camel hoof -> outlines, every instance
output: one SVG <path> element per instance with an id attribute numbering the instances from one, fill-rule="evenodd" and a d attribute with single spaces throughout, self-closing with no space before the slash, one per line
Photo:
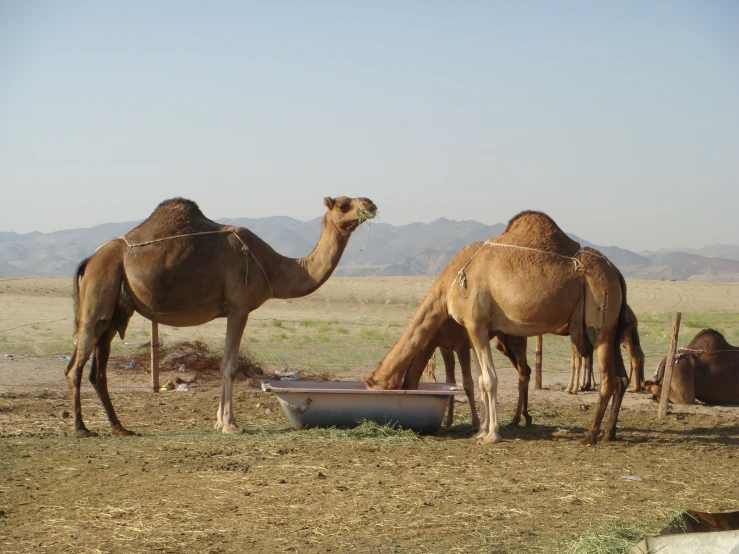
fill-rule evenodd
<path id="1" fill-rule="evenodd" d="M 214 425 L 214 429 L 218 431 L 220 431 L 222 430 L 224 426 L 222 421 L 217 421 Z"/>
<path id="2" fill-rule="evenodd" d="M 75 434 L 78 438 L 87 438 L 96 437 L 99 435 L 95 432 L 90 431 L 86 428 L 79 428 L 81 429 L 76 429 Z"/>
<path id="3" fill-rule="evenodd" d="M 524 415 L 525 421 L 525 426 L 527 427 L 531 426 L 533 420 L 532 416 L 528 415 Z"/>
<path id="4" fill-rule="evenodd" d="M 588 431 L 588 432 L 584 438 L 580 441 L 582 445 L 589 446 L 596 446 L 597 442 L 597 434 L 592 432 L 593 431 Z"/>
<path id="5" fill-rule="evenodd" d="M 123 427 L 113 428 L 113 435 L 118 436 L 135 436 L 138 434 L 133 431 L 127 429 Z"/>
<path id="6" fill-rule="evenodd" d="M 242 432 L 240 427 L 238 425 L 234 424 L 224 424 L 222 428 L 222 432 L 224 433 L 231 434 L 237 434 Z"/>
<path id="7" fill-rule="evenodd" d="M 487 436 L 477 439 L 477 443 L 481 445 L 497 443 L 502 441 L 502 437 L 498 434 L 491 436 Z"/>
<path id="8" fill-rule="evenodd" d="M 520 422 L 520 418 L 514 418 L 508 423 L 508 427 L 514 427 L 518 426 Z"/>

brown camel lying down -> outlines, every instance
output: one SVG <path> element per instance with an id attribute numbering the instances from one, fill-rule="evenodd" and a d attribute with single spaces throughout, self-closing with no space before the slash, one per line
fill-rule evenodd
<path id="1" fill-rule="evenodd" d="M 733 346 L 726 341 L 722 334 L 712 329 L 702 329 L 685 349 L 680 349 L 673 370 L 669 400 L 678 404 L 694 404 L 696 400 L 709 404 L 739 404 L 739 347 Z M 645 381 L 645 388 L 658 399 L 662 396 L 662 381 L 666 364 L 666 357 L 660 362 L 654 381 Z"/>

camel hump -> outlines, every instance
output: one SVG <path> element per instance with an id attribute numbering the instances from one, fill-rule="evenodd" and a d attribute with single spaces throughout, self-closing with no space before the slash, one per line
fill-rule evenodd
<path id="1" fill-rule="evenodd" d="M 515 216 L 510 220 L 506 229 L 502 234 L 489 242 L 519 246 L 524 246 L 557 253 L 564 255 L 573 256 L 580 250 L 580 244 L 568 237 L 554 221 L 551 217 L 541 212 L 535 211 L 523 211 Z"/>
<path id="2" fill-rule="evenodd" d="M 688 345 L 687 348 L 693 350 L 704 350 L 708 351 L 715 350 L 730 350 L 736 348 L 727 341 L 721 333 L 713 329 L 707 328 L 698 332 Z"/>
<path id="3" fill-rule="evenodd" d="M 126 239 L 132 243 L 136 243 L 189 233 L 219 230 L 224 226 L 210 220 L 202 212 L 196 202 L 184 198 L 176 197 L 161 202 L 147 219 L 127 234 Z"/>

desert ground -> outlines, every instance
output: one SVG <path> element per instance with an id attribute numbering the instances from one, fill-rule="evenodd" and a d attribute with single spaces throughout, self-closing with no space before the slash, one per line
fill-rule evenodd
<path id="1" fill-rule="evenodd" d="M 99 433 L 97 438 L 79 439 L 74 436 L 64 370 L 73 345 L 71 278 L 0 279 L 0 530 L 1 552 L 410 552 L 574 552 L 580 539 L 610 530 L 654 533 L 683 508 L 711 511 L 739 510 L 739 406 L 671 406 L 667 419 L 657 420 L 657 404 L 646 394 L 627 393 L 619 422 L 619 440 L 589 448 L 578 443 L 591 419 L 597 394 L 561 392 L 569 377 L 569 346 L 565 337 L 544 337 L 543 390 L 530 390 L 531 427 L 503 428 L 503 443 L 480 447 L 470 437 L 469 405 L 460 401 L 453 426 L 431 436 L 373 426 L 349 430 L 292 430 L 275 397 L 258 389 L 258 379 L 243 378 L 236 384 L 235 411 L 244 433 L 228 436 L 212 430 L 221 386 L 216 372 L 197 376 L 186 364 L 161 374 L 160 381 L 190 381 L 188 392 L 151 392 L 146 357 L 151 325 L 135 315 L 124 340 L 115 339 L 109 373 L 112 400 L 122 422 L 139 435 L 122 438 L 112 436 L 103 409 L 88 381 L 83 381 L 82 411 L 89 428 Z M 252 315 L 242 344 L 244 353 L 267 375 L 276 370 L 300 370 L 301 377 L 355 380 L 372 371 L 395 341 L 433 280 L 425 278 L 332 278 L 313 295 L 300 299 L 269 302 Z M 739 284 L 648 281 L 628 281 L 628 301 L 639 318 L 648 378 L 667 351 L 673 312 L 682 312 L 681 346 L 703 327 L 718 328 L 732 344 L 739 344 Z M 224 320 L 193 328 L 159 327 L 163 347 L 199 340 L 217 353 L 224 339 Z M 496 355 L 501 419 L 509 420 L 515 407 L 517 375 L 504 358 Z M 533 340 L 528 361 L 533 366 Z"/>

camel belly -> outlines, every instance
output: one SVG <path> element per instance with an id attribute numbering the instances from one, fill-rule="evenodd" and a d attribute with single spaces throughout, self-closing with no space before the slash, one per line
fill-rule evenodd
<path id="1" fill-rule="evenodd" d="M 513 279 L 508 282 L 492 280 L 488 282 L 488 287 L 480 290 L 470 290 L 465 297 L 464 291 L 449 296 L 449 313 L 459 322 L 464 325 L 464 321 L 484 323 L 491 329 L 515 336 L 530 336 L 553 333 L 568 325 L 582 297 L 583 285 L 579 279 L 552 281 L 540 280 L 528 283 Z"/>

